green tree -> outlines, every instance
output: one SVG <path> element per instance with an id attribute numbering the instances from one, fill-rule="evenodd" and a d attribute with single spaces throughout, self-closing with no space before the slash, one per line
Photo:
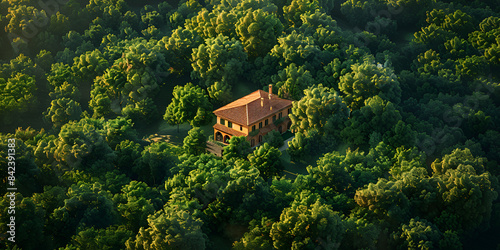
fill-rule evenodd
<path id="1" fill-rule="evenodd" d="M 283 6 L 283 10 L 284 14 L 283 15 L 286 21 L 288 22 L 289 26 L 293 26 L 297 27 L 301 25 L 302 21 L 300 17 L 301 15 L 306 13 L 309 14 L 314 12 L 315 10 L 320 8 L 318 1 L 314 0 L 292 0 L 289 6 Z"/>
<path id="2" fill-rule="evenodd" d="M 444 156 L 441 160 L 437 159 L 430 165 L 433 171 L 433 177 L 442 179 L 439 188 L 439 192 L 443 200 L 444 209 L 439 219 L 436 219 L 436 224 L 446 230 L 450 230 L 457 231 L 462 230 L 466 232 L 473 230 L 489 219 L 491 215 L 492 207 L 492 202 L 498 197 L 498 193 L 494 188 L 496 180 L 490 173 L 485 171 L 485 159 L 473 156 L 469 149 L 456 149 L 450 154 Z M 446 214 L 455 215 L 448 219 Z"/>
<path id="3" fill-rule="evenodd" d="M 331 16 L 319 10 L 315 10 L 315 12 L 311 13 L 305 13 L 300 16 L 302 20 L 302 25 L 297 29 L 303 34 L 310 36 L 314 39 L 316 45 L 323 49 L 322 53 L 328 54 L 324 52 L 333 52 L 334 48 L 341 45 L 344 39 L 341 33 L 342 31 L 338 28 L 335 20 L 333 20 Z M 322 62 L 331 60 L 332 56 L 330 54 L 329 57 L 320 56 L 320 59 Z M 333 1 L 331 0 L 325 0 L 324 2 Z"/>
<path id="4" fill-rule="evenodd" d="M 314 38 L 305 34 L 303 34 L 294 30 L 290 34 L 286 35 L 285 34 L 278 38 L 278 43 L 271 50 L 269 56 L 275 60 L 277 60 L 280 67 L 283 68 L 287 65 L 291 63 L 295 63 L 297 65 L 308 65 L 313 64 L 318 62 L 317 58 L 320 54 L 320 47 L 316 44 Z"/>
<path id="5" fill-rule="evenodd" d="M 89 13 L 90 17 L 90 21 L 97 17 L 102 18 L 102 23 L 110 27 L 118 27 L 120 19 L 122 18 L 128 9 L 128 6 L 124 0 L 119 0 L 115 1 L 91 1 L 85 6 L 85 10 Z"/>
<path id="6" fill-rule="evenodd" d="M 430 24 L 429 26 L 423 27 L 422 26 L 421 31 L 416 32 L 414 35 L 415 39 L 413 40 L 417 43 L 420 43 L 425 44 L 434 49 L 437 49 L 439 45 L 443 44 L 446 41 L 454 37 L 454 34 L 451 32 L 442 27 L 435 24 Z"/>
<path id="7" fill-rule="evenodd" d="M 40 23 L 46 23 L 50 20 L 44 10 L 39 10 L 33 6 L 26 5 L 26 3 L 18 6 L 12 6 L 9 10 L 9 14 L 6 16 L 8 21 L 7 25 L 5 27 L 6 32 L 15 34 L 22 35 L 24 30 L 27 34 L 32 35 L 33 29 L 34 27 L 36 30 L 35 22 Z"/>
<path id="8" fill-rule="evenodd" d="M 123 226 L 111 226 L 106 228 L 100 229 L 94 229 L 93 227 L 83 230 L 76 234 L 72 237 L 71 244 L 66 247 L 66 249 L 104 249 L 108 250 L 115 249 L 124 249 L 126 241 L 130 238 L 134 236 L 132 231 L 128 230 Z"/>
<path id="9" fill-rule="evenodd" d="M 104 183 L 103 184 L 105 189 L 114 194 L 118 193 L 122 188 L 124 186 L 128 183 L 130 182 L 130 178 L 126 176 L 126 175 L 115 169 L 111 170 L 113 171 L 109 171 L 104 174 L 104 176 L 100 176 L 100 178 L 94 180 Z"/>
<path id="10" fill-rule="evenodd" d="M 77 83 L 78 83 L 77 79 L 74 74 L 74 73 L 69 65 L 62 63 L 55 63 L 51 65 L 51 69 L 48 73 L 47 78 L 47 80 L 49 83 L 53 88 L 60 87 L 66 82 L 70 85 L 73 86 L 78 86 Z"/>
<path id="11" fill-rule="evenodd" d="M 275 4 L 276 1 L 268 0 L 244 0 L 240 1 L 237 1 L 236 7 L 234 9 L 235 13 L 237 13 L 240 17 L 245 15 L 246 12 L 251 11 L 259 10 L 260 9 L 266 12 L 271 13 L 277 13 L 278 9 L 278 8 Z"/>
<path id="12" fill-rule="evenodd" d="M 5 114 L 9 112 L 25 112 L 29 106 L 35 103 L 37 99 L 35 94 L 37 89 L 34 78 L 28 75 L 22 73 L 18 73 L 14 76 L 6 80 L 0 77 L 0 94 L 2 97 L 0 104 L 0 114 L 5 118 Z"/>
<path id="13" fill-rule="evenodd" d="M 289 116 L 292 122 L 291 130 L 297 132 L 304 133 L 306 136 L 308 132 L 313 129 L 318 131 L 320 135 L 329 134 L 333 134 L 341 129 L 349 116 L 350 111 L 339 95 L 332 89 L 324 87 L 320 84 L 320 85 L 307 88 L 304 92 L 304 96 L 300 100 L 293 103 L 292 112 Z"/>
<path id="14" fill-rule="evenodd" d="M 376 135 L 373 133 L 378 133 L 382 135 L 390 132 L 393 127 L 401 120 L 401 115 L 393 103 L 384 100 L 378 96 L 367 99 L 364 106 L 360 109 L 352 112 L 352 117 L 345 123 L 345 127 L 341 132 L 341 137 L 351 145 L 361 146 L 367 144 L 370 137 Z"/>
<path id="15" fill-rule="evenodd" d="M 251 164 L 260 171 L 260 176 L 266 180 L 269 178 L 276 176 L 280 176 L 284 168 L 284 167 L 281 161 L 281 157 L 282 153 L 276 148 L 271 146 L 267 143 L 264 144 L 257 148 L 250 154 L 249 153 L 248 158 Z"/>
<path id="16" fill-rule="evenodd" d="M 102 189 L 102 185 L 97 182 L 92 184 L 81 182 L 71 186 L 67 193 L 68 199 L 64 200 L 64 205 L 54 210 L 48 222 L 50 226 L 46 227 L 54 237 L 56 244 L 64 246 L 74 234 L 77 234 L 84 229 L 87 225 L 91 225 L 96 229 L 106 228 L 116 222 L 118 218 L 116 210 L 111 199 L 106 191 Z"/>
<path id="17" fill-rule="evenodd" d="M 313 249 L 317 247 L 322 247 L 328 249 L 337 249 L 342 239 L 344 228 L 343 224 L 339 216 L 332 211 L 327 205 L 322 204 L 319 200 L 312 204 L 307 204 L 294 202 L 291 207 L 284 209 L 280 217 L 280 221 L 274 223 L 270 232 L 271 237 L 273 240 L 273 246 L 278 249 Z"/>
<path id="18" fill-rule="evenodd" d="M 179 6 L 175 12 L 171 14 L 169 19 L 173 26 L 180 26 L 184 23 L 186 19 L 190 19 L 198 13 L 202 8 L 202 7 L 198 1 L 194 0 L 189 0 L 185 1 L 179 2 Z M 171 6 L 170 9 L 172 8 Z"/>
<path id="19" fill-rule="evenodd" d="M 156 185 L 163 182 L 166 177 L 170 176 L 170 168 L 176 165 L 177 159 L 172 145 L 168 143 L 164 142 L 158 142 L 145 147 L 141 154 L 141 158 L 136 161 L 132 169 L 134 173 L 135 173 L 139 180 L 143 181 L 150 185 Z"/>
<path id="20" fill-rule="evenodd" d="M 149 187 L 146 183 L 137 181 L 130 181 L 121 187 L 121 192 L 116 194 L 113 198 L 113 201 L 117 204 L 119 212 L 130 222 L 127 226 L 132 230 L 136 232 L 139 228 L 139 226 L 145 226 L 147 223 L 146 219 L 148 215 L 153 213 L 156 210 L 161 209 L 164 205 L 167 197 L 162 196 L 164 195 L 163 190 L 153 187 Z M 137 218 L 139 217 L 144 218 L 144 220 Z M 136 217 L 132 214 L 138 215 Z"/>
<path id="21" fill-rule="evenodd" d="M 257 9 L 252 11 L 247 11 L 245 15 L 236 22 L 236 32 L 242 42 L 245 49 L 249 56 L 254 58 L 259 56 L 263 56 L 269 52 L 271 48 L 273 48 L 277 40 L 277 37 L 283 32 L 283 26 L 281 22 L 275 14 L 266 12 L 261 9 Z"/>
<path id="22" fill-rule="evenodd" d="M 400 191 L 400 182 L 387 181 L 386 179 L 381 179 L 376 183 L 369 183 L 366 188 L 357 190 L 354 199 L 357 204 L 362 207 L 367 208 L 379 218 L 385 220 L 385 222 L 392 226 L 399 225 L 402 221 L 409 213 L 410 202 L 408 198 L 404 193 Z"/>
<path id="23" fill-rule="evenodd" d="M 58 37 L 60 37 L 66 34 L 70 29 L 71 25 L 68 17 L 60 12 L 58 12 L 55 14 L 50 16 L 50 23 L 48 28 L 47 31 L 53 34 Z"/>
<path id="24" fill-rule="evenodd" d="M 439 248 L 442 249 L 462 249 L 462 244 L 460 241 L 460 239 L 456 232 L 450 230 L 443 232 L 443 236 L 442 238 L 439 242 Z"/>
<path id="25" fill-rule="evenodd" d="M 80 99 L 80 93 L 78 87 L 74 85 L 67 82 L 65 82 L 61 84 L 63 85 L 57 86 L 55 87 L 53 92 L 50 92 L 49 95 L 53 100 L 65 98 L 67 98 L 71 99 L 75 101 Z"/>
<path id="26" fill-rule="evenodd" d="M 399 82 L 392 69 L 379 65 L 375 64 L 366 59 L 365 62 L 361 64 L 356 64 L 351 66 L 352 72 L 344 75 L 340 77 L 339 88 L 344 94 L 344 100 L 352 110 L 356 110 L 360 108 L 364 105 L 365 100 L 376 95 L 385 100 L 388 100 L 397 104 L 400 102 L 401 90 L 399 86 Z"/>
<path id="27" fill-rule="evenodd" d="M 141 125 L 145 124 L 148 125 L 152 123 L 161 119 L 161 116 L 152 98 L 146 96 L 146 98 L 137 102 L 133 102 L 128 104 L 122 110 L 122 115 L 131 120 L 135 123 L 133 124 Z"/>
<path id="28" fill-rule="evenodd" d="M 36 159 L 34 155 L 32 145 L 23 142 L 24 140 L 28 141 L 30 139 L 20 136 L 21 132 L 19 127 L 16 134 L 17 135 L 7 134 L 8 135 L 0 134 L 0 164 L 4 164 L 6 170 L 0 174 L 2 181 L 3 187 L 0 188 L 0 191 L 6 192 L 12 178 L 12 174 L 15 178 L 15 186 L 18 192 L 27 197 L 33 193 L 40 192 L 42 191 L 42 186 L 46 183 L 43 178 L 42 172 L 40 168 L 36 163 Z M 15 155 L 12 155 L 12 148 L 14 151 Z M 15 164 L 10 163 L 8 162 L 15 162 Z M 12 147 L 14 143 L 14 149 Z"/>
<path id="29" fill-rule="evenodd" d="M 44 233 L 45 220 L 44 219 L 46 211 L 35 203 L 32 198 L 28 197 L 24 198 L 21 194 L 16 194 L 16 192 L 7 192 L 3 197 L 0 203 L 0 209 L 1 213 L 0 218 L 1 224 L 0 228 L 6 233 L 6 239 L 14 236 L 15 244 L 5 239 L 0 245 L 6 249 L 15 249 L 15 246 L 24 248 L 25 249 L 49 249 L 49 238 Z M 13 228 L 7 225 L 11 223 L 11 217 L 16 217 Z M 15 206 L 11 205 L 12 196 L 14 198 L 17 204 Z M 8 231 L 13 231 L 15 235 L 11 235 Z"/>
<path id="30" fill-rule="evenodd" d="M 59 186 L 45 186 L 42 192 L 33 194 L 32 198 L 35 203 L 39 207 L 45 210 L 45 218 L 49 218 L 49 215 L 56 209 L 60 207 L 64 206 L 64 202 L 67 198 L 67 188 Z"/>
<path id="31" fill-rule="evenodd" d="M 54 61 L 54 59 L 51 52 L 46 50 L 40 50 L 40 52 L 36 55 L 35 62 L 35 66 L 41 68 L 46 72 L 48 72 L 50 69 Z"/>
<path id="32" fill-rule="evenodd" d="M 368 220 L 363 218 L 350 217 L 349 219 L 343 220 L 346 230 L 342 241 L 339 249 L 376 249 L 381 229 L 376 225 Z"/>
<path id="33" fill-rule="evenodd" d="M 100 161 L 98 160 L 112 161 L 115 155 L 107 143 L 103 134 L 103 121 L 87 118 L 78 121 L 71 121 L 64 125 L 62 127 L 59 133 L 54 154 L 54 158 L 72 168 L 79 169 L 84 169 L 91 168 L 93 163 Z"/>
<path id="34" fill-rule="evenodd" d="M 207 139 L 202 129 L 198 127 L 193 127 L 188 133 L 188 135 L 184 138 L 183 143 L 183 148 L 187 154 L 201 154 L 205 152 L 206 145 L 206 141 Z"/>
<path id="35" fill-rule="evenodd" d="M 159 42 L 154 39 L 147 41 L 141 38 L 130 40 L 125 40 L 125 44 L 118 46 L 111 46 L 108 50 L 111 55 L 118 57 L 111 67 L 107 68 L 103 75 L 95 78 L 91 94 L 91 99 L 88 104 L 94 111 L 94 117 L 123 115 L 124 110 L 137 115 L 143 115 L 143 120 L 155 112 L 155 106 L 150 104 L 147 99 L 153 97 L 157 92 L 160 83 L 168 74 L 168 70 L 169 66 L 165 59 L 166 50 L 164 44 Z M 139 111 L 151 113 L 143 114 Z"/>
<path id="36" fill-rule="evenodd" d="M 247 157 L 251 150 L 250 143 L 247 141 L 245 136 L 233 136 L 229 141 L 229 145 L 225 146 L 224 149 L 223 157 L 227 160 L 233 158 L 239 158 L 243 159 Z"/>
<path id="37" fill-rule="evenodd" d="M 215 83 L 210 86 L 207 90 L 209 95 L 214 101 L 215 102 L 217 102 L 221 104 L 226 104 L 230 102 L 233 98 L 232 91 L 231 93 L 232 87 L 227 81 L 216 81 Z"/>
<path id="38" fill-rule="evenodd" d="M 232 28 L 237 21 L 237 16 L 233 13 L 229 13 L 228 11 L 217 9 L 214 11 L 210 11 L 204 8 L 190 19 L 185 19 L 185 26 L 186 28 L 196 32 L 202 39 L 213 38 L 220 34 L 229 35 L 234 38 L 234 29 L 223 29 L 228 26 Z M 220 21 L 217 24 L 217 18 Z"/>
<path id="39" fill-rule="evenodd" d="M 138 140 L 136 131 L 133 127 L 132 121 L 122 117 L 119 118 L 108 120 L 105 124 L 103 129 L 105 134 L 108 145 L 112 148 L 114 148 L 123 141 L 127 140 L 134 141 Z"/>
<path id="40" fill-rule="evenodd" d="M 470 55 L 474 54 L 474 49 L 469 41 L 456 37 L 453 38 L 445 42 L 444 44 L 446 51 L 450 54 L 455 58 L 462 58 L 468 55 Z"/>
<path id="41" fill-rule="evenodd" d="M 461 76 L 465 78 L 466 79 L 473 79 L 477 78 L 478 75 L 482 75 L 484 73 L 486 66 L 486 61 L 484 57 L 480 57 L 475 55 L 473 56 L 467 57 L 462 59 L 458 59 L 456 62 L 456 74 Z"/>
<path id="42" fill-rule="evenodd" d="M 44 114 L 45 118 L 52 123 L 53 127 L 57 130 L 70 121 L 79 120 L 82 113 L 82 111 L 79 103 L 69 98 L 65 97 L 51 101 L 51 105 Z"/>
<path id="43" fill-rule="evenodd" d="M 226 81 L 229 83 L 235 82 L 243 73 L 246 66 L 247 57 L 248 57 L 241 42 L 234 39 L 235 38 L 229 39 L 227 36 L 219 35 L 216 37 L 206 39 L 204 44 L 199 45 L 198 48 L 194 48 L 192 54 L 192 64 L 193 70 L 190 76 L 194 79 L 200 79 L 203 85 L 208 87 L 217 81 Z"/>
<path id="44" fill-rule="evenodd" d="M 395 148 L 403 146 L 406 148 L 411 148 L 415 146 L 416 138 L 416 132 L 412 128 L 411 124 L 406 124 L 401 120 L 396 123 L 392 129 L 384 134 L 384 141 L 388 144 Z M 373 136 L 369 137 L 373 139 Z"/>
<path id="45" fill-rule="evenodd" d="M 432 249 L 436 248 L 441 237 L 440 231 L 436 227 L 436 226 L 429 222 L 424 219 L 421 219 L 417 217 L 410 220 L 408 224 L 403 224 L 398 232 L 393 233 L 393 237 L 397 242 L 397 246 L 402 249 Z"/>
<path id="46" fill-rule="evenodd" d="M 292 140 L 287 143 L 288 145 L 287 151 L 289 154 L 292 160 L 295 161 L 303 159 L 307 154 L 308 156 L 310 149 L 308 137 L 301 132 L 297 132 L 296 131 L 295 136 Z"/>
<path id="47" fill-rule="evenodd" d="M 487 18 L 483 19 L 479 25 L 479 30 L 474 32 L 469 36 L 469 40 L 473 45 L 475 47 L 479 49 L 486 49 L 491 46 L 495 44 L 498 36 L 500 24 L 500 18 L 492 16 Z"/>
<path id="48" fill-rule="evenodd" d="M 141 228 L 135 238 L 129 239 L 126 243 L 127 249 L 183 249 L 204 249 L 206 243 L 205 236 L 201 229 L 203 223 L 201 220 L 194 217 L 189 213 L 181 210 L 177 211 L 171 208 L 166 208 L 168 209 L 158 211 L 147 219 L 149 227 L 141 227 Z"/>
<path id="49" fill-rule="evenodd" d="M 272 240 L 269 234 L 272 227 L 274 221 L 271 219 L 266 218 L 268 217 L 262 217 L 261 221 L 255 220 L 250 221 L 249 226 L 249 231 L 247 231 L 241 239 L 233 243 L 233 248 L 238 250 L 243 249 L 252 249 L 261 250 L 272 249 L 273 245 Z"/>
<path id="50" fill-rule="evenodd" d="M 172 53 L 172 57 L 176 60 L 171 60 L 173 68 L 181 74 L 190 71 L 190 63 L 192 50 L 198 47 L 203 41 L 195 32 L 189 29 L 185 29 L 181 27 L 179 27 L 172 32 L 172 34 L 165 43 L 165 46 L 168 52 Z"/>
<path id="51" fill-rule="evenodd" d="M 282 98 L 297 100 L 299 100 L 302 96 L 304 89 L 310 86 L 314 85 L 315 81 L 310 72 L 306 70 L 304 66 L 297 67 L 293 62 L 283 70 L 279 71 L 277 75 L 271 77 L 275 84 L 278 91 L 278 95 Z"/>
<path id="52" fill-rule="evenodd" d="M 380 178 L 376 184 L 370 183 L 367 187 L 357 190 L 354 198 L 357 204 L 363 208 L 368 210 L 389 225 L 394 228 L 405 222 L 409 218 L 418 216 L 435 224 L 441 231 L 470 232 L 490 219 L 492 208 L 492 202 L 498 195 L 494 188 L 497 180 L 484 170 L 484 158 L 473 157 L 468 149 L 462 150 L 456 149 L 451 154 L 444 156 L 442 160 L 437 159 L 431 165 L 433 172 L 430 176 L 422 163 L 412 168 L 403 167 L 410 162 L 402 161 L 396 164 L 401 164 L 402 173 L 395 176 L 395 180 L 390 181 Z M 438 239 L 432 243 L 438 244 Z M 405 154 L 398 154 L 399 157 Z"/>
<path id="53" fill-rule="evenodd" d="M 284 142 L 283 138 L 279 132 L 275 130 L 271 131 L 265 135 L 264 134 L 263 141 L 265 143 L 267 143 L 271 146 L 277 148 L 281 148 L 279 147 L 283 146 Z"/>
<path id="54" fill-rule="evenodd" d="M 212 120 L 212 116 L 210 113 L 212 106 L 208 99 L 208 98 L 203 89 L 190 83 L 183 86 L 176 86 L 173 91 L 173 96 L 172 101 L 168 106 L 165 113 L 164 118 L 170 125 L 177 125 L 179 130 L 179 124 L 188 122 L 193 126 L 198 126 L 206 124 Z"/>
<path id="55" fill-rule="evenodd" d="M 95 87 L 91 92 L 91 98 L 92 98 L 89 103 L 89 108 L 92 108 L 93 112 L 93 117 L 106 117 L 112 114 L 111 105 L 111 98 L 104 92 L 106 92 L 105 88 Z"/>
<path id="56" fill-rule="evenodd" d="M 141 157 L 141 153 L 143 150 L 140 144 L 136 142 L 128 140 L 124 140 L 117 144 L 114 150 L 116 156 L 115 163 L 117 168 L 128 175 L 128 176 L 132 176 L 132 167 L 134 166 L 134 162 Z"/>
<path id="57" fill-rule="evenodd" d="M 86 79 L 93 78 L 98 75 L 102 74 L 108 66 L 108 62 L 100 51 L 96 49 L 97 50 L 89 51 L 73 59 L 73 65 L 71 68 L 75 75 L 81 78 Z"/>
<path id="58" fill-rule="evenodd" d="M 349 186 L 352 180 L 347 171 L 345 164 L 343 164 L 345 157 L 340 156 L 337 151 L 323 155 L 317 162 L 317 167 L 308 166 L 306 171 L 310 174 L 317 184 L 323 187 L 329 186 L 335 191 L 341 193 L 345 191 Z"/>
<path id="59" fill-rule="evenodd" d="M 25 74 L 29 76 L 35 76 L 37 73 L 37 69 L 34 67 L 36 66 L 31 58 L 23 54 L 20 54 L 20 55 L 13 59 L 9 61 L 9 63 L 3 65 L 3 69 L 1 73 L 2 77 L 7 79 L 8 78 L 12 78 L 17 77 L 15 76 L 19 74 L 23 75 Z"/>

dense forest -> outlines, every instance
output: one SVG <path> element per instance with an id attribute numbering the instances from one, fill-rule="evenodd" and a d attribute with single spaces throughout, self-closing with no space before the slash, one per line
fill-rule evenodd
<path id="1" fill-rule="evenodd" d="M 1 168 L 0 235 L 2 249 L 453 249 L 500 249 L 500 182 L 500 0 L 218 0 L 142 1 L 108 0 L 0 0 L 0 164 Z M 279 97 L 294 100 L 291 114 L 293 138 L 282 151 L 283 139 L 279 133 L 270 133 L 262 144 L 252 149 L 244 137 L 232 137 L 221 158 L 205 152 L 205 142 L 213 139 L 214 110 L 258 89 L 267 90 L 269 83 Z M 166 137 L 160 141 L 147 139 L 156 133 Z M 15 239 L 9 226 L 15 221 Z"/>

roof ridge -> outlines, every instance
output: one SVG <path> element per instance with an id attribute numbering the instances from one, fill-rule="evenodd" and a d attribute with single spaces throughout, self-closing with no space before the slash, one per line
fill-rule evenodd
<path id="1" fill-rule="evenodd" d="M 263 90 L 259 90 L 261 89 L 258 90 L 254 92 L 258 92 L 258 96 L 256 96 L 256 98 L 252 100 L 252 102 L 256 100 L 260 100 L 261 97 L 262 99 L 262 94 Z"/>
<path id="2" fill-rule="evenodd" d="M 257 90 L 253 92 L 230 103 L 223 106 L 214 111 L 214 112 L 228 108 L 242 107 L 244 105 L 243 103 L 239 104 L 238 102 L 243 99 L 246 99 L 246 103 L 250 103 L 260 99 L 262 96 L 262 95 L 261 91 L 264 92 L 263 90 Z M 251 96 L 254 95 L 255 95 L 255 97 Z"/>

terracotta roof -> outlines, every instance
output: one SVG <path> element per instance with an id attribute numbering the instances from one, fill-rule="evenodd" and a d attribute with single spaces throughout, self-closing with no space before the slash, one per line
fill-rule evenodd
<path id="1" fill-rule="evenodd" d="M 236 136 L 247 136 L 247 135 L 240 131 L 235 130 L 231 128 L 229 128 L 223 125 L 216 123 L 213 127 L 218 130 L 231 135 Z"/>
<path id="2" fill-rule="evenodd" d="M 258 90 L 250 94 L 228 104 L 212 112 L 217 116 L 234 123 L 246 125 L 247 126 L 275 113 L 284 108 L 292 104 L 291 100 L 282 99 L 273 94 L 269 100 L 269 93 L 261 90 Z M 261 105 L 261 98 L 263 98 L 263 105 Z"/>

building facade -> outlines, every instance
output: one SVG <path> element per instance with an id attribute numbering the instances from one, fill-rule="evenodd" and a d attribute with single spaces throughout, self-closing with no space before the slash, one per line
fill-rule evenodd
<path id="1" fill-rule="evenodd" d="M 288 116 L 291 113 L 292 101 L 280 98 L 272 93 L 272 87 L 270 84 L 268 92 L 258 90 L 252 93 L 226 105 L 218 109 L 213 112 L 217 118 L 216 124 L 213 126 L 214 130 L 214 140 L 227 144 L 230 138 L 234 136 L 245 136 L 250 143 L 252 147 L 261 143 L 264 135 L 274 130 L 284 133 L 290 128 L 291 122 Z"/>

